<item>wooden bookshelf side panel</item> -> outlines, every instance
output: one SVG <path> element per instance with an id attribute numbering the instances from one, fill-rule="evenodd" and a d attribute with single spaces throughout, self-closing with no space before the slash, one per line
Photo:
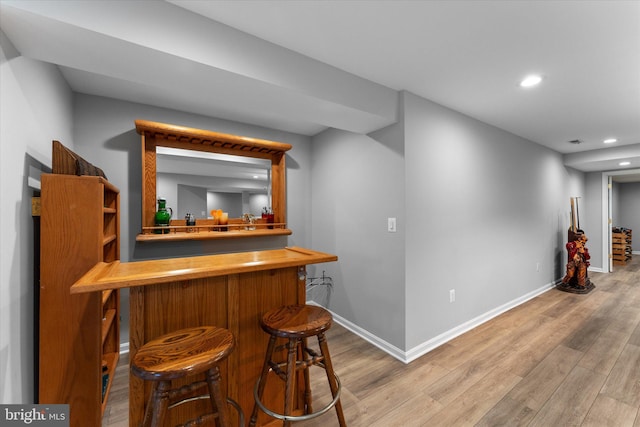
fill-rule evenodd
<path id="1" fill-rule="evenodd" d="M 70 404 L 70 427 L 99 426 L 104 408 L 102 363 L 106 360 L 111 378 L 116 365 L 119 349 L 119 291 L 98 292 L 76 295 L 70 293 L 71 285 L 102 260 L 113 261 L 119 259 L 119 194 L 117 189 L 101 177 L 55 174 L 42 174 L 40 253 L 39 394 L 39 403 Z"/>
<path id="2" fill-rule="evenodd" d="M 64 175 L 42 175 L 41 216 L 41 261 L 40 306 L 39 403 L 68 403 L 70 407 L 70 426 L 99 425 L 101 414 L 101 338 L 100 334 L 102 305 L 100 293 L 81 295 L 70 295 L 70 286 L 101 258 L 101 220 L 91 214 L 91 207 L 102 205 L 102 194 L 97 179 Z"/>

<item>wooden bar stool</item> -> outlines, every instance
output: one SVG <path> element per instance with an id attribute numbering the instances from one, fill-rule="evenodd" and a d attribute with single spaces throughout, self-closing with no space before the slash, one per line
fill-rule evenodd
<path id="1" fill-rule="evenodd" d="M 143 426 L 162 427 L 167 410 L 184 403 L 201 399 L 210 399 L 214 411 L 201 416 L 184 425 L 200 424 L 210 419 L 217 420 L 220 427 L 229 427 L 228 402 L 238 410 L 240 425 L 244 426 L 244 417 L 239 405 L 230 398 L 224 399 L 220 384 L 221 378 L 218 363 L 224 360 L 235 348 L 234 334 L 223 328 L 204 326 L 179 330 L 159 337 L 141 346 L 131 362 L 131 372 L 141 379 L 154 382 L 144 417 Z M 171 389 L 171 381 L 189 375 L 205 373 L 205 380 L 195 382 L 180 388 Z"/>
<path id="2" fill-rule="evenodd" d="M 262 370 L 254 390 L 255 403 L 250 421 L 250 426 L 256 426 L 259 409 L 272 417 L 283 420 L 285 426 L 289 426 L 292 421 L 300 421 L 316 417 L 325 413 L 335 406 L 340 427 L 347 427 L 340 400 L 341 384 L 333 369 L 325 336 L 325 331 L 329 329 L 332 323 L 332 315 L 322 307 L 307 305 L 294 305 L 280 307 L 269 311 L 262 316 L 261 327 L 270 337 Z M 314 412 L 312 406 L 309 373 L 310 366 L 318 366 L 325 369 L 333 400 L 320 410 Z M 262 403 L 262 399 L 268 374 L 272 371 L 285 382 L 285 391 L 284 414 L 277 413 L 269 409 Z M 296 374 L 301 369 L 304 374 L 304 415 L 292 415 L 294 408 L 296 383 Z M 319 344 L 320 354 L 307 347 L 307 337 L 316 336 Z M 284 348 L 287 348 L 287 362 L 277 362 L 273 360 L 274 352 L 278 352 Z M 286 344 L 276 347 L 276 341 L 279 337 L 287 340 Z"/>

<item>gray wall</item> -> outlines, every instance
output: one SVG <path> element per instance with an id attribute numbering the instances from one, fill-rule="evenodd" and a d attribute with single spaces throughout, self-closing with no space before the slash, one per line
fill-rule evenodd
<path id="1" fill-rule="evenodd" d="M 32 402 L 34 398 L 34 250 L 33 220 L 31 213 L 31 199 L 35 191 L 29 187 L 30 179 L 39 181 L 40 171 L 50 172 L 52 139 L 57 138 L 73 147 L 72 130 L 72 94 L 57 67 L 19 56 L 4 34 L 0 32 L 0 203 L 3 207 L 2 219 L 3 225 L 0 230 L 0 402 L 7 404 Z"/>
<path id="2" fill-rule="evenodd" d="M 330 130 L 313 138 L 311 175 L 312 179 L 312 248 L 338 255 L 340 261 L 317 267 L 316 276 L 322 268 L 334 281 L 334 288 L 328 306 L 334 313 L 362 330 L 363 335 L 369 333 L 397 348 L 404 349 L 405 311 L 405 195 L 404 151 L 401 125 L 393 125 L 370 136 Z M 397 233 L 387 233 L 387 220 L 390 216 L 397 218 Z"/>
<path id="3" fill-rule="evenodd" d="M 186 185 L 182 184 L 177 184 L 178 202 L 175 208 L 175 215 L 173 219 L 184 219 L 187 213 L 192 213 L 195 217 L 204 218 L 208 217 L 207 200 L 207 193 L 206 188 Z"/>
<path id="4" fill-rule="evenodd" d="M 633 236 L 632 247 L 635 253 L 640 253 L 640 183 L 621 183 L 619 186 L 619 212 L 617 225 L 633 230 L 635 235 Z"/>
<path id="5" fill-rule="evenodd" d="M 561 154 L 411 94 L 404 96 L 406 189 L 407 197 L 406 293 L 407 299 L 407 350 L 418 347 L 440 335 L 543 288 L 558 279 L 564 266 L 569 196 L 584 196 L 583 174 L 564 167 Z M 456 301 L 449 304 L 449 292 L 455 288 Z"/>
<path id="6" fill-rule="evenodd" d="M 312 247 L 339 255 L 339 263 L 325 267 L 336 283 L 329 307 L 344 321 L 357 325 L 362 335 L 380 339 L 377 343 L 408 359 L 438 338 L 501 307 L 547 288 L 563 274 L 566 257 L 564 247 L 568 225 L 569 196 L 584 196 L 583 174 L 564 167 L 560 154 L 411 94 L 402 93 L 403 116 L 399 123 L 374 136 L 355 135 L 333 130 L 314 137 L 312 156 L 313 234 Z M 387 233 L 387 217 L 397 217 L 398 233 Z M 449 303 L 450 289 L 456 290 L 456 302 Z"/>
<path id="7" fill-rule="evenodd" d="M 243 211 L 243 199 L 241 193 L 211 192 L 206 195 L 208 210 L 206 211 L 210 211 L 214 209 L 219 209 L 228 214 L 228 218 L 238 218 L 242 217 Z"/>

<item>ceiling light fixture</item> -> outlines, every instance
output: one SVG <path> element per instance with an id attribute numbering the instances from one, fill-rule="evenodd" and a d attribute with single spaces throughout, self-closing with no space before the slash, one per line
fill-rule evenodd
<path id="1" fill-rule="evenodd" d="M 530 75 L 526 77 L 520 82 L 520 86 L 525 88 L 532 87 L 537 85 L 542 81 L 542 77 L 539 75 Z"/>
<path id="2" fill-rule="evenodd" d="M 608 138 L 603 141 L 603 143 L 608 144 L 614 143 L 618 141 L 617 140 L 616 138 Z"/>
<path id="3" fill-rule="evenodd" d="M 630 165 L 630 162 L 628 161 L 624 161 L 622 162 L 621 163 L 620 161 L 619 166 L 626 166 Z"/>

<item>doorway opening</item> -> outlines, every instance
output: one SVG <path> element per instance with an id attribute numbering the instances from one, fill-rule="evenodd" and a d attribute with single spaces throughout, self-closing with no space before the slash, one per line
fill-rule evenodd
<path id="1" fill-rule="evenodd" d="M 614 183 L 619 183 L 640 182 L 640 169 L 631 169 L 633 170 L 603 172 L 602 177 L 602 219 L 603 217 L 602 240 L 603 244 L 602 251 L 603 261 L 602 259 L 603 272 L 612 272 L 614 268 L 612 248 L 613 239 L 612 234 L 612 227 L 621 224 L 614 224 L 615 212 L 614 212 L 616 204 L 613 200 L 615 196 L 613 190 Z"/>

